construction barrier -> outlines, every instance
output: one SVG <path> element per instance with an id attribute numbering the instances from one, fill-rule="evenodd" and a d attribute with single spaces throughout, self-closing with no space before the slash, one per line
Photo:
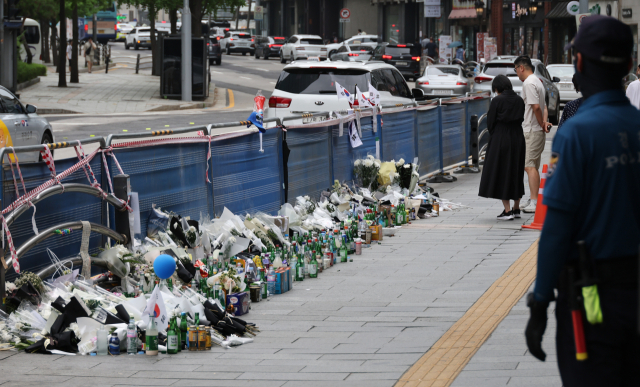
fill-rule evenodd
<path id="1" fill-rule="evenodd" d="M 0 198 L 5 218 L 9 215 L 18 196 L 24 196 L 19 171 L 28 192 L 37 187 L 76 183 L 92 187 L 92 194 L 62 191 L 35 204 L 35 223 L 40 231 L 67 222 L 84 220 L 115 230 L 115 213 L 128 207 L 130 198 L 115 198 L 112 183 L 114 176 L 124 174 L 129 175 L 131 191 L 137 194 L 140 216 L 140 238 L 146 237 L 147 219 L 153 205 L 196 219 L 219 216 L 225 207 L 237 214 L 261 212 L 275 214 L 285 202 L 293 203 L 298 195 L 307 195 L 315 199 L 335 181 L 353 181 L 353 162 L 371 154 L 384 161 L 404 159 L 407 164 L 417 159 L 422 179 L 447 171 L 454 165 L 470 165 L 469 124 L 471 116 L 484 114 L 489 104 L 488 94 L 475 94 L 463 98 L 434 101 L 421 105 L 394 105 L 375 112 L 371 109 L 363 109 L 357 114 L 352 112 L 306 114 L 305 117 L 324 115 L 323 121 L 288 126 L 286 120 L 296 119 L 300 120 L 301 116 L 264 120 L 278 125 L 260 136 L 254 128 L 212 137 L 208 129 L 239 126 L 247 122 L 236 122 L 154 132 L 121 134 L 91 140 L 100 143 L 100 149 L 85 157 L 56 160 L 54 171 L 44 163 L 19 164 L 13 175 L 8 160 L 8 154 L 42 150 L 43 146 L 0 149 L 0 156 L 4 158 Z M 45 251 L 48 247 L 61 259 L 78 255 L 82 230 L 66 235 L 56 235 L 27 252 L 19 259 L 22 270 L 36 271 L 50 263 Z M 32 219 L 34 209 L 30 208 L 8 226 L 16 249 L 35 235 Z M 354 120 L 360 123 L 361 146 L 353 149 L 349 140 L 349 123 Z M 106 242 L 106 236 L 97 233 L 90 238 L 89 252 L 94 253 Z M 49 148 L 68 147 L 80 145 L 74 141 L 56 145 L 50 144 Z M 5 257 L 13 257 L 9 244 L 5 244 Z M 64 178 L 59 181 L 52 178 L 52 172 Z M 16 275 L 9 269 L 7 279 Z M 19 185 L 20 195 L 16 194 L 15 184 Z"/>

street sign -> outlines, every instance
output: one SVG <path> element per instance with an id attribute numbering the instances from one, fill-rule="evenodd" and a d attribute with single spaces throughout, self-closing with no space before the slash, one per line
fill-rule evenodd
<path id="1" fill-rule="evenodd" d="M 350 10 L 346 8 L 344 8 L 340 10 L 340 18 L 348 20 L 350 17 Z"/>
<path id="2" fill-rule="evenodd" d="M 586 13 L 584 14 L 577 14 L 576 17 L 576 28 L 579 29 L 582 21 L 583 21 L 583 19 L 589 16 L 591 16 L 591 13 Z"/>
<path id="3" fill-rule="evenodd" d="M 632 9 L 630 8 L 626 8 L 628 9 L 622 9 L 622 17 L 625 18 L 631 18 L 632 16 Z"/>
<path id="4" fill-rule="evenodd" d="M 346 22 L 350 22 L 350 19 L 342 19 L 342 18 L 339 20 L 341 23 Z"/>
<path id="5" fill-rule="evenodd" d="M 263 16 L 264 8 L 265 7 L 257 5 L 255 6 L 254 15 L 254 20 L 263 20 Z"/>

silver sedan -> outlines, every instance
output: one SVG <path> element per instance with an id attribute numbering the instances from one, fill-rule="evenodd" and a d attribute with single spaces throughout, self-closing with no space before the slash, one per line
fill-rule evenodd
<path id="1" fill-rule="evenodd" d="M 37 115 L 37 107 L 28 104 L 24 106 L 15 95 L 5 88 L 0 86 L 0 147 L 35 145 L 46 143 L 53 143 L 54 141 L 52 128 L 48 120 Z M 19 155 L 19 162 L 34 162 L 39 160 L 39 152 L 28 152 Z"/>
<path id="2" fill-rule="evenodd" d="M 558 77 L 560 80 L 557 84 L 560 96 L 560 102 L 565 103 L 582 97 L 581 93 L 576 91 L 572 82 L 572 79 L 575 72 L 574 65 L 558 65 L 555 64 L 547 66 L 547 70 L 551 77 Z"/>
<path id="3" fill-rule="evenodd" d="M 471 91 L 471 82 L 465 76 L 463 68 L 458 65 L 435 65 L 431 66 L 427 66 L 423 75 L 416 82 L 416 86 L 423 90 L 425 97 L 443 97 L 462 96 Z"/>

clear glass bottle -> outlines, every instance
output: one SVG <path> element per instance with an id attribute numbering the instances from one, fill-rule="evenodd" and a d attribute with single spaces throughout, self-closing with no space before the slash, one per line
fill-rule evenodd
<path id="1" fill-rule="evenodd" d="M 106 356 L 108 353 L 108 338 L 107 331 L 104 329 L 104 325 L 101 325 L 100 329 L 97 332 L 97 355 L 102 356 Z"/>
<path id="2" fill-rule="evenodd" d="M 137 355 L 137 329 L 134 318 L 131 316 L 127 329 L 127 355 Z"/>
<path id="3" fill-rule="evenodd" d="M 276 275 L 275 271 L 273 267 L 270 267 L 267 276 L 267 283 L 269 295 L 273 295 L 275 294 L 276 284 Z"/>

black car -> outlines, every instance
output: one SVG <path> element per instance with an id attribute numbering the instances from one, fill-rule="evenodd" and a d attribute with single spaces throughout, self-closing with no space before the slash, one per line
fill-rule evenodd
<path id="1" fill-rule="evenodd" d="M 254 55 L 257 60 L 261 57 L 266 60 L 270 57 L 280 57 L 280 51 L 282 47 L 286 41 L 286 37 L 256 37 L 256 46 Z"/>
<path id="2" fill-rule="evenodd" d="M 396 67 L 404 77 L 407 80 L 413 79 L 414 80 L 418 79 L 421 75 L 420 67 L 421 53 L 421 46 L 409 43 L 405 44 L 390 44 L 384 43 L 376 47 L 372 60 L 380 60 L 390 64 Z"/>
<path id="3" fill-rule="evenodd" d="M 207 45 L 208 53 L 208 57 L 210 65 L 216 64 L 217 65 L 221 65 L 221 51 L 220 42 L 221 36 L 211 36 Z"/>

